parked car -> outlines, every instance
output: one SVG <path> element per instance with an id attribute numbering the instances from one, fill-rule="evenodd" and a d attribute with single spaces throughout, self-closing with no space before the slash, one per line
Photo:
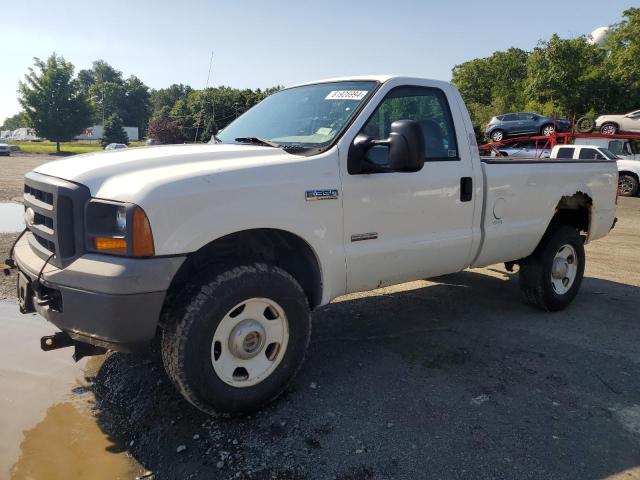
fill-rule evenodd
<path id="1" fill-rule="evenodd" d="M 393 76 L 372 76 L 318 81 L 280 90 L 235 120 L 207 144 L 169 145 L 160 149 L 133 149 L 108 155 L 93 153 L 42 164 L 25 176 L 24 200 L 28 230 L 14 246 L 20 308 L 23 313 L 36 311 L 63 331 L 40 339 L 43 350 L 75 346 L 75 358 L 113 350 L 136 351 L 158 340 L 168 375 L 184 397 L 203 412 L 238 412 L 258 408 L 281 394 L 299 369 L 310 339 L 310 311 L 342 295 L 497 263 L 519 266 L 520 287 L 526 300 L 546 311 L 559 311 L 571 303 L 580 288 L 585 266 L 584 243 L 606 236 L 615 222 L 617 170 L 613 161 L 583 163 L 557 161 L 480 159 L 470 118 L 458 89 L 448 82 Z"/>
<path id="2" fill-rule="evenodd" d="M 9 156 L 11 151 L 11 146 L 5 143 L 0 143 L 0 155 L 5 156 Z"/>
<path id="3" fill-rule="evenodd" d="M 619 132 L 640 133 L 640 109 L 626 114 L 616 115 L 603 115 L 596 118 L 595 124 L 595 128 L 604 134 L 615 134 Z"/>
<path id="4" fill-rule="evenodd" d="M 520 142 L 500 147 L 498 151 L 500 155 L 504 157 L 527 158 L 549 158 L 551 152 L 551 148 L 544 148 L 544 142 L 527 141 L 529 142 Z M 495 156 L 494 151 L 491 156 Z"/>
<path id="5" fill-rule="evenodd" d="M 621 158 L 617 156 L 607 148 L 594 143 L 595 144 L 558 145 L 552 149 L 551 159 L 595 160 L 608 160 L 615 159 L 617 164 L 618 176 L 618 187 L 620 196 L 634 196 L 638 194 L 640 179 L 640 160 Z"/>
<path id="6" fill-rule="evenodd" d="M 532 135 L 543 135 L 547 136 L 555 133 L 554 120 L 552 117 L 544 116 L 536 113 L 524 112 L 519 112 L 515 113 L 509 113 L 493 117 L 487 126 L 485 132 L 485 136 L 494 141 L 500 141 L 509 136 Z M 568 131 L 571 127 L 571 121 L 564 119 L 556 119 L 555 124 L 559 132 Z"/>
<path id="7" fill-rule="evenodd" d="M 125 149 L 129 147 L 125 144 L 121 143 L 109 143 L 105 148 L 105 150 L 112 150 Z"/>

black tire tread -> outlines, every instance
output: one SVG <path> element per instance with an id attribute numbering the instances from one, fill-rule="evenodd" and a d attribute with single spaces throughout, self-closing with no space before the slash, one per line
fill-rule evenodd
<path id="1" fill-rule="evenodd" d="M 240 278 L 245 275 L 251 275 L 263 272 L 268 272 L 282 276 L 299 290 L 302 297 L 307 298 L 302 288 L 296 280 L 287 272 L 281 268 L 263 263 L 256 263 L 252 265 L 237 266 L 218 274 L 212 275 L 213 279 L 201 276 L 186 286 L 179 296 L 183 301 L 179 301 L 166 310 L 166 323 L 163 329 L 161 347 L 162 356 L 165 368 L 169 377 L 181 395 L 194 406 L 207 414 L 215 416 L 220 414 L 206 403 L 200 400 L 187 381 L 184 360 L 185 347 L 191 325 L 198 320 L 197 314 L 200 308 L 214 293 L 228 282 Z M 303 364 L 302 360 L 283 388 L 271 398 L 267 400 L 262 404 L 271 402 L 284 392 Z M 309 344 L 311 324 L 309 322 L 309 331 L 304 348 L 305 355 Z"/>
<path id="2" fill-rule="evenodd" d="M 560 310 L 573 300 L 575 293 L 571 294 L 568 301 L 565 305 L 559 306 L 549 301 L 548 297 L 545 293 L 545 285 L 548 280 L 544 272 L 543 258 L 548 247 L 553 241 L 559 237 L 582 243 L 579 233 L 575 228 L 565 225 L 552 226 L 545 234 L 537 247 L 532 254 L 521 262 L 519 271 L 520 289 L 524 300 L 528 303 L 540 309 L 547 311 L 555 311 Z M 583 273 L 580 273 L 575 281 L 576 287 L 576 293 L 581 283 Z M 584 267 L 584 263 L 579 271 L 583 272 Z"/>

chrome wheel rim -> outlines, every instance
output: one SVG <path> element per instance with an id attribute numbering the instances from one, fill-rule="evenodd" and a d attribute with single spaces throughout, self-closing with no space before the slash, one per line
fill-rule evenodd
<path id="1" fill-rule="evenodd" d="M 615 127 L 612 125 L 606 125 L 601 128 L 601 133 L 606 134 L 615 134 Z"/>
<path id="2" fill-rule="evenodd" d="M 553 126 L 546 126 L 545 128 L 544 126 L 543 132 L 542 132 L 544 136 L 548 136 L 554 133 L 555 130 Z"/>
<path id="3" fill-rule="evenodd" d="M 559 248 L 554 257 L 552 265 L 551 276 L 551 280 L 552 286 L 556 294 L 562 295 L 569 291 L 573 285 L 577 276 L 578 266 L 578 257 L 575 249 L 571 244 L 566 244 Z"/>
<path id="4" fill-rule="evenodd" d="M 273 373 L 281 361 L 286 351 L 289 339 L 288 320 L 282 307 L 275 301 L 265 298 L 251 298 L 236 305 L 226 314 L 216 329 L 211 346 L 211 360 L 215 371 L 219 378 L 229 385 L 240 388 L 253 386 L 263 381 Z"/>
<path id="5" fill-rule="evenodd" d="M 619 190 L 621 194 L 626 195 L 630 195 L 633 190 L 634 185 L 632 179 L 626 176 L 619 178 Z"/>
<path id="6" fill-rule="evenodd" d="M 501 131 L 497 131 L 492 134 L 492 139 L 495 141 L 501 141 L 503 138 L 503 134 Z"/>

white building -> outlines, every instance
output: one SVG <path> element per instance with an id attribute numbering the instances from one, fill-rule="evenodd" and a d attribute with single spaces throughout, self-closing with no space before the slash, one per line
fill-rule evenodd
<path id="1" fill-rule="evenodd" d="M 104 129 L 102 125 L 96 125 L 87 128 L 79 135 L 75 135 L 74 139 L 79 140 L 99 140 L 102 136 Z M 139 139 L 138 127 L 125 126 L 124 129 L 128 137 L 129 141 L 138 141 Z"/>

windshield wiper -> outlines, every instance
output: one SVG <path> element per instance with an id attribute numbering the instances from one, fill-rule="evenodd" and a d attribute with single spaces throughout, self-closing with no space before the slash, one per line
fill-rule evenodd
<path id="1" fill-rule="evenodd" d="M 271 147 L 276 148 L 280 148 L 280 145 L 271 141 L 257 137 L 237 137 L 234 141 L 241 143 L 248 143 L 256 145 L 262 145 Z"/>

